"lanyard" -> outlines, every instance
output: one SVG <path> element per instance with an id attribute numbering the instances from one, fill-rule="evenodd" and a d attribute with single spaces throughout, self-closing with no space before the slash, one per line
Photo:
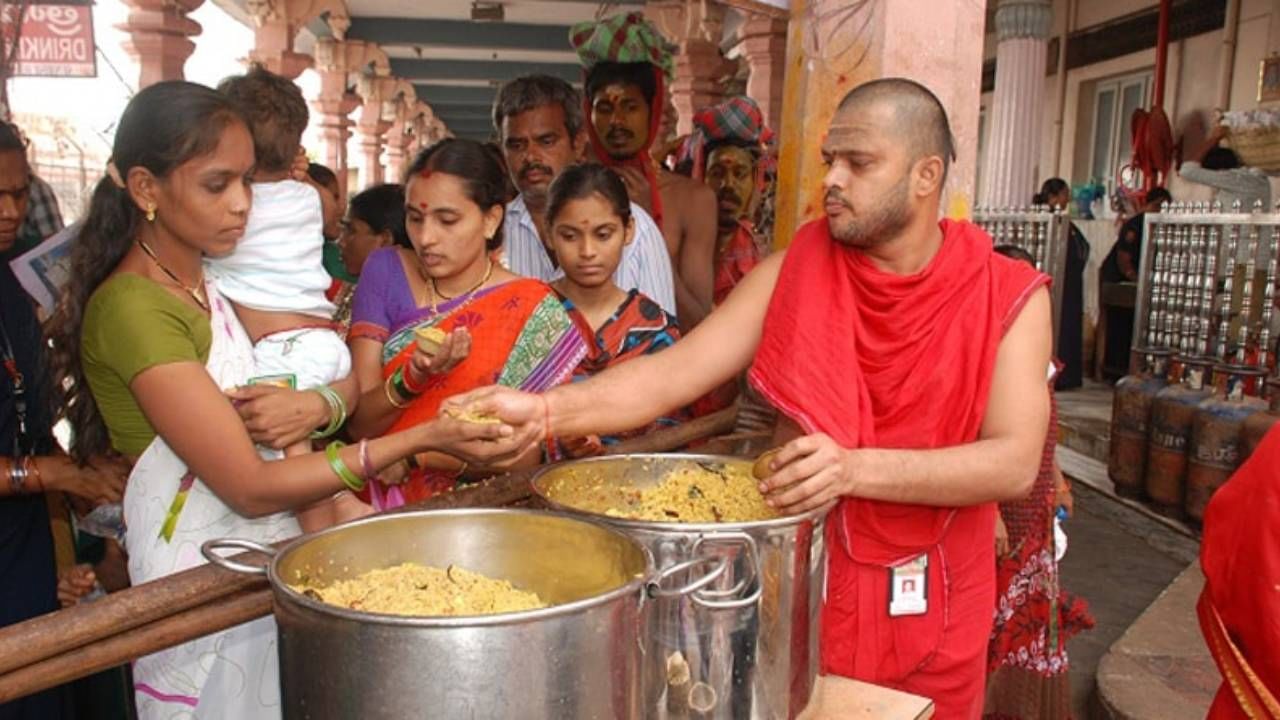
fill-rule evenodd
<path id="1" fill-rule="evenodd" d="M 5 373 L 12 387 L 17 424 L 12 457 L 20 457 L 31 449 L 28 442 L 26 384 L 24 376 L 18 366 L 12 343 L 1 313 L 0 316 L 0 361 L 3 365 Z"/>

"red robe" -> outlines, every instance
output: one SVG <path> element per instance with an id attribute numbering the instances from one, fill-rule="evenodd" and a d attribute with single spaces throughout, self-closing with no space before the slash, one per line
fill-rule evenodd
<path id="1" fill-rule="evenodd" d="M 927 268 L 912 276 L 897 276 L 877 269 L 863 253 L 832 240 L 826 220 L 802 226 L 789 249 L 766 316 L 763 337 L 748 378 L 761 393 L 807 433 L 826 433 L 846 448 L 942 448 L 976 441 L 984 418 L 999 343 L 1031 295 L 1049 280 L 1029 266 L 993 253 L 991 238 L 971 223 L 942 220 L 943 244 Z M 986 652 L 994 605 L 994 503 L 958 509 L 843 498 L 827 518 L 828 582 L 822 634 L 822 671 L 901 689 L 934 699 L 939 719 L 981 716 Z M 924 615 L 889 617 L 889 567 L 928 554 L 928 610 Z"/>
<path id="2" fill-rule="evenodd" d="M 1209 647 L 1225 678 L 1208 715 L 1211 720 L 1258 718 L 1265 720 L 1280 718 L 1280 604 L 1280 426 L 1274 427 L 1244 465 L 1214 495 L 1205 511 L 1201 558 L 1206 584 L 1197 611 Z"/>

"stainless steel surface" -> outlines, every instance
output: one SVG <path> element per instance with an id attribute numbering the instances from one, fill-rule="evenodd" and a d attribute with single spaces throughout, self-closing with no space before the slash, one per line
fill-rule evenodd
<path id="1" fill-rule="evenodd" d="M 284 717 L 289 719 L 516 718 L 612 719 L 641 717 L 643 648 L 640 638 L 648 605 L 645 590 L 653 568 L 645 549 L 621 532 L 566 515 L 510 510 L 452 510 L 409 513 L 371 518 L 298 539 L 276 554 L 269 567 L 279 634 Z M 406 562 L 442 567 L 452 564 L 496 578 L 506 579 L 554 605 L 540 610 L 474 617 L 431 618 L 384 615 L 331 606 L 303 595 L 288 585 L 306 577 L 323 582 L 353 577 L 365 571 Z M 207 547 L 208 554 L 226 542 Z"/>
<path id="2" fill-rule="evenodd" d="M 585 514 L 623 530 L 649 550 L 657 568 L 666 570 L 671 585 L 692 580 L 673 569 L 683 564 L 691 570 L 708 567 L 698 560 L 725 559 L 726 571 L 713 583 L 682 597 L 653 597 L 646 616 L 644 685 L 645 717 L 659 720 L 692 717 L 728 720 L 755 720 L 794 717 L 807 704 L 818 668 L 819 610 L 824 588 L 825 548 L 823 533 L 824 510 L 803 515 L 743 523 L 685 524 L 628 520 L 592 513 Z M 646 488 L 656 484 L 682 462 L 734 462 L 750 468 L 750 462 L 718 456 L 692 455 L 630 455 L 575 461 L 547 468 L 533 479 L 534 490 L 556 508 L 584 512 L 549 499 L 544 489 L 563 473 L 588 465 L 620 486 Z"/>

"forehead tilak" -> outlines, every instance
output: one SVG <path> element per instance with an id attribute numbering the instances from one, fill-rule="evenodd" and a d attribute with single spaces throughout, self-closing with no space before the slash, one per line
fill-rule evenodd
<path id="1" fill-rule="evenodd" d="M 860 147 L 860 142 L 865 136 L 865 130 L 853 123 L 836 121 L 831 124 L 823 140 L 821 146 L 823 153 L 838 154 L 844 152 L 849 152 Z"/>

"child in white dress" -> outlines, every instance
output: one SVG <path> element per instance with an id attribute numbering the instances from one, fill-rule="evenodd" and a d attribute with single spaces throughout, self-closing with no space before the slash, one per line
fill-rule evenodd
<path id="1" fill-rule="evenodd" d="M 207 260 L 208 270 L 219 291 L 234 304 L 237 313 L 254 344 L 256 375 L 264 381 L 290 385 L 301 390 L 320 388 L 347 377 L 351 371 L 351 354 L 332 323 L 336 308 L 324 295 L 332 281 L 323 267 L 323 211 L 317 187 L 294 179 L 293 169 L 301 150 L 301 136 L 308 122 L 308 110 L 300 89 L 288 80 L 255 65 L 246 75 L 227 78 L 217 88 L 237 103 L 248 120 L 255 147 L 256 166 L 252 182 L 252 204 L 243 238 L 231 255 Z M 341 516 L 359 515 L 362 503 L 346 492 L 297 513 L 300 524 L 308 533 L 331 525 Z M 312 451 L 308 441 L 287 448 L 284 454 L 291 456 Z"/>

